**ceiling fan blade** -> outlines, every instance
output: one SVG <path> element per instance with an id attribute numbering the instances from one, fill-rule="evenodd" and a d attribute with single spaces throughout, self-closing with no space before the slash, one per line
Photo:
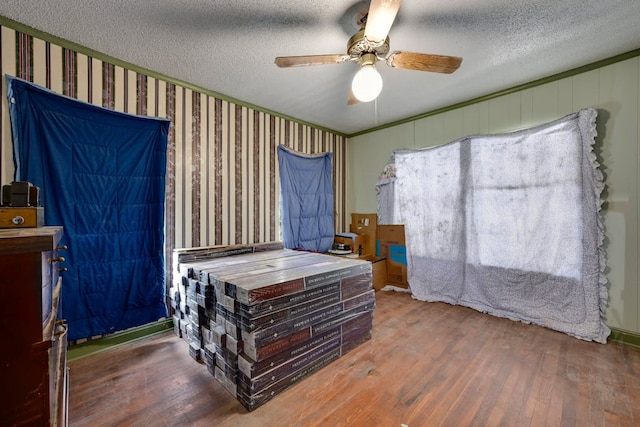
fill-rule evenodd
<path id="1" fill-rule="evenodd" d="M 350 90 L 348 99 L 347 100 L 347 105 L 354 105 L 359 103 L 360 102 L 355 96 L 353 92 L 353 90 Z"/>
<path id="2" fill-rule="evenodd" d="M 372 43 L 383 43 L 387 37 L 391 27 L 400 7 L 401 0 L 371 0 L 364 33 L 365 38 Z"/>
<path id="3" fill-rule="evenodd" d="M 433 72 L 449 74 L 457 70 L 460 66 L 462 62 L 462 58 L 458 57 L 418 53 L 397 51 L 390 54 L 386 60 L 387 64 L 391 67 L 412 70 Z"/>
<path id="4" fill-rule="evenodd" d="M 340 63 L 347 61 L 351 56 L 344 54 L 332 54 L 330 55 L 318 55 L 296 56 L 277 57 L 275 60 L 275 64 L 279 67 L 283 68 L 290 67 L 317 65 Z"/>

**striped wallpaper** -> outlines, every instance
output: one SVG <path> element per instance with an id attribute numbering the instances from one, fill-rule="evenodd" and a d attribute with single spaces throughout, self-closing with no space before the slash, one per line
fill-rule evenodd
<path id="1" fill-rule="evenodd" d="M 7 108 L 5 74 L 16 76 L 73 98 L 120 112 L 169 118 L 171 122 L 168 147 L 166 209 L 166 251 L 167 273 L 171 274 L 171 252 L 175 248 L 262 242 L 280 240 L 279 180 L 276 147 L 281 144 L 303 153 L 333 152 L 336 231 L 346 230 L 349 222 L 346 213 L 346 137 L 221 99 L 203 89 L 199 91 L 118 65 L 112 64 L 5 26 L 0 26 L 0 67 L 2 91 L 0 173 L 2 183 L 9 183 L 13 177 L 13 167 L 9 116 Z"/>

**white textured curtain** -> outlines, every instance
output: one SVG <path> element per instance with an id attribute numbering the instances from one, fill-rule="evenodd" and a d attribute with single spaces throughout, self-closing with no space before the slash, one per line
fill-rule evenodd
<path id="1" fill-rule="evenodd" d="M 603 229 L 600 215 L 602 179 L 592 148 L 595 137 L 596 110 L 586 109 L 542 126 L 506 134 L 468 137 L 443 146 L 428 149 L 395 152 L 392 164 L 378 183 L 378 207 L 381 223 L 405 224 L 409 284 L 414 298 L 426 301 L 440 301 L 467 306 L 490 314 L 542 325 L 583 339 L 605 342 L 610 331 L 602 318 L 608 300 L 604 274 Z"/>

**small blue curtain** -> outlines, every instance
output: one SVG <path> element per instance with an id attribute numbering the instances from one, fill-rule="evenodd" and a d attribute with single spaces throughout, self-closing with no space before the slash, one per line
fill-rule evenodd
<path id="1" fill-rule="evenodd" d="M 61 243 L 69 247 L 62 255 L 66 257 L 61 294 L 61 317 L 68 321 L 69 339 L 74 340 L 118 331 L 152 322 L 167 315 L 164 293 L 164 206 L 167 139 L 170 121 L 166 120 L 119 113 L 62 96 L 22 80 L 7 76 L 8 97 L 14 149 L 15 180 L 28 181 L 39 187 L 47 225 L 63 225 L 64 233 Z"/>
<path id="2" fill-rule="evenodd" d="M 334 222 L 334 199 L 332 181 L 332 153 L 324 153 L 312 155 L 298 153 L 283 146 L 278 146 L 278 156 L 280 172 L 282 216 L 283 243 L 285 248 L 299 249 L 317 252 L 326 252 L 331 248 L 334 238 L 335 229 Z"/>

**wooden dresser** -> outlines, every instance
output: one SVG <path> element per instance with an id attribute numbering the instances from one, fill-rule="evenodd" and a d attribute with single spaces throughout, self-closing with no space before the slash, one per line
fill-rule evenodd
<path id="1" fill-rule="evenodd" d="M 2 334 L 0 350 L 0 424 L 14 426 L 63 426 L 67 425 L 68 379 L 66 363 L 67 330 L 65 321 L 57 320 L 61 282 L 59 272 L 63 267 L 64 258 L 59 253 L 59 242 L 63 232 L 62 227 L 36 227 L 38 228 L 0 229 L 0 299 L 2 306 L 0 313 L 0 330 Z"/>

